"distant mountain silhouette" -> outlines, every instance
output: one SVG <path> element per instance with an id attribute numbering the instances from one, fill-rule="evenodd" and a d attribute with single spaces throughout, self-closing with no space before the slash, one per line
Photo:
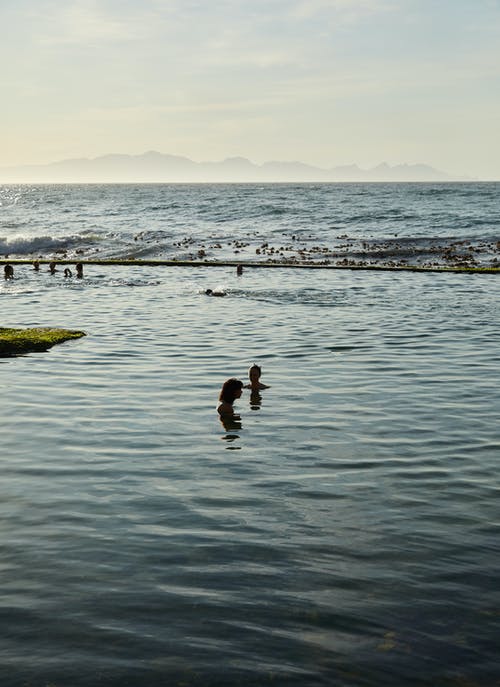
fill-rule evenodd
<path id="1" fill-rule="evenodd" d="M 123 183 L 174 182 L 366 182 L 453 181 L 464 180 L 424 164 L 402 165 L 389 166 L 386 162 L 370 169 L 362 169 L 355 165 L 339 166 L 328 169 L 316 167 L 299 162 L 287 162 L 273 161 L 258 165 L 242 157 L 233 157 L 217 162 L 195 162 L 185 157 L 159 153 L 155 151 L 149 151 L 140 155 L 110 154 L 91 159 L 83 158 L 62 160 L 50 164 L 0 168 L 0 183 L 20 182 L 31 183 Z"/>

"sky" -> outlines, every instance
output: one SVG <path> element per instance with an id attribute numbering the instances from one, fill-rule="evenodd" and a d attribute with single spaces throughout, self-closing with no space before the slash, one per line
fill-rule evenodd
<path id="1" fill-rule="evenodd" d="M 258 164 L 271 160 L 297 160 L 324 168 L 353 163 L 367 169 L 384 161 L 392 165 L 425 163 L 450 173 L 484 179 L 500 179 L 500 0 L 0 0 L 0 167 L 44 163 L 70 158 L 92 158 L 110 153 L 140 154 L 149 150 L 189 157 L 197 162 L 243 156 Z"/>

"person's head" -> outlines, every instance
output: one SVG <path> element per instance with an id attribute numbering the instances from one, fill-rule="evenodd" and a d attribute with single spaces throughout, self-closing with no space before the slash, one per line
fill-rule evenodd
<path id="1" fill-rule="evenodd" d="M 213 294 L 213 290 L 209 288 L 207 289 L 206 289 L 205 293 L 206 295 L 211 296 Z"/>
<path id="2" fill-rule="evenodd" d="M 219 397 L 219 401 L 222 401 L 233 404 L 234 400 L 240 397 L 242 393 L 243 383 L 239 380 L 235 378 L 229 378 L 223 385 Z"/>
<path id="3" fill-rule="evenodd" d="M 256 383 L 258 382 L 261 375 L 261 369 L 259 365 L 253 364 L 249 369 L 249 379 L 251 383 Z"/>

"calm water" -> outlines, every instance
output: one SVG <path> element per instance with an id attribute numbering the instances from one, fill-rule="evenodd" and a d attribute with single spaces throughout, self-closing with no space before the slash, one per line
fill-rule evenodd
<path id="1" fill-rule="evenodd" d="M 228 268 L 113 268 L 87 265 L 83 281 L 17 266 L 15 280 L 0 283 L 0 326 L 57 325 L 85 330 L 88 336 L 38 354 L 0 360 L 1 394 L 0 569 L 0 682 L 3 687 L 235 687 L 331 687 L 482 687 L 499 684 L 498 638 L 500 629 L 499 558 L 500 344 L 499 321 L 500 282 L 497 275 L 246 269 L 241 278 Z M 49 189 L 35 188 L 42 212 L 33 207 L 30 227 L 26 195 L 4 208 L 0 233 L 20 257 L 54 250 L 59 235 L 65 250 L 125 254 L 135 242 L 131 219 L 122 207 L 130 188 Z M 242 427 L 223 428 L 214 409 L 222 381 L 232 375 L 244 378 L 253 361 L 263 365 L 263 381 L 271 386 L 256 400 L 246 390 L 237 405 Z M 484 201 L 486 226 L 464 229 L 472 198 L 460 205 L 457 184 L 448 208 L 465 224 L 453 237 L 495 241 L 497 200 L 475 198 L 475 217 Z M 184 255 L 188 213 L 180 213 L 179 230 L 158 227 L 158 256 Z M 88 228 L 98 239 L 86 246 L 82 237 L 90 218 L 77 217 L 75 207 L 99 193 L 108 199 Z M 439 203 L 430 192 L 419 206 L 411 184 L 407 204 L 427 220 Z M 319 200 L 309 217 L 314 242 L 326 231 Z M 234 214 L 222 231 L 242 242 L 250 204 L 239 229 Z M 279 231 L 276 216 L 256 219 L 255 232 Z M 207 228 L 219 232 L 212 213 L 229 200 L 215 195 Z M 192 219 L 193 246 L 203 246 L 203 224 Z M 208 298 L 200 293 L 215 285 L 227 289 L 227 298 Z M 406 205 L 400 187 L 392 189 L 394 207 Z M 107 213 L 113 198 L 123 212 L 110 219 Z M 453 236 L 442 226 L 426 237 Z M 374 189 L 370 211 L 380 203 L 380 189 Z M 293 208 L 295 186 L 282 204 Z M 197 202 L 200 208 L 210 189 L 202 187 Z M 400 221 L 411 239 L 411 221 Z M 349 199 L 345 217 L 356 215 Z M 23 218 L 24 227 L 6 226 Z M 300 221 L 305 236 L 307 212 Z M 378 232 L 388 236 L 394 225 Z M 324 242 L 334 241 L 334 228 Z"/>
<path id="2" fill-rule="evenodd" d="M 2 326 L 59 325 L 84 329 L 89 336 L 43 353 L 1 360 L 1 455 L 0 680 L 4 687 L 111 687 L 210 686 L 472 687 L 499 684 L 500 603 L 498 588 L 499 540 L 500 282 L 496 275 L 421 274 L 247 269 L 239 279 L 230 268 L 112 268 L 87 266 L 84 280 L 68 280 L 19 266 L 14 281 L 0 284 L 0 309 Z M 242 428 L 223 429 L 215 411 L 218 389 L 227 376 L 243 377 L 254 360 L 263 366 L 263 381 L 271 386 L 257 403 L 246 390 L 238 405 Z M 207 298 L 199 293 L 209 286 L 225 286 L 227 298 Z"/>

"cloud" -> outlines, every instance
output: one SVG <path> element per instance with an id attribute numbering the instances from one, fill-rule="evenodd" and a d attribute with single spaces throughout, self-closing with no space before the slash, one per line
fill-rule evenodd
<path id="1" fill-rule="evenodd" d="M 169 115 L 193 115 L 213 113 L 219 115 L 226 113 L 251 112 L 283 105 L 284 98 L 281 94 L 265 98 L 258 98 L 215 100 L 209 100 L 205 102 L 190 102 L 158 105 L 154 106 L 145 105 L 116 107 L 94 107 L 86 108 L 79 116 L 80 121 L 111 122 L 146 122 L 161 119 Z"/>
<path id="2" fill-rule="evenodd" d="M 356 21 L 369 15 L 390 10 L 394 8 L 394 3 L 384 0 L 301 0 L 292 8 L 291 15 L 297 19 L 306 19 L 314 17 L 320 14 L 325 15 L 334 15 L 338 18 L 340 16 L 351 22 Z"/>
<path id="3" fill-rule="evenodd" d="M 38 41 L 43 45 L 81 45 L 90 46 L 101 43 L 120 42 L 140 39 L 145 37 L 149 16 L 145 16 L 144 12 L 139 13 L 122 11 L 118 13 L 110 8 L 106 8 L 104 3 L 93 0 L 74 0 L 63 5 L 50 3 L 45 12 L 37 12 L 41 25 Z"/>

